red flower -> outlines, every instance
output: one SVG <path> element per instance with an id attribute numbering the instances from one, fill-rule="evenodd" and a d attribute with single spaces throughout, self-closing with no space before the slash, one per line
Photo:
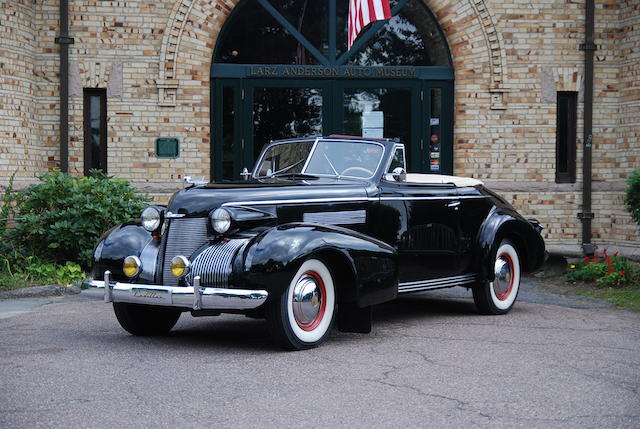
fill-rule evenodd
<path id="1" fill-rule="evenodd" d="M 618 257 L 619 252 L 617 251 L 616 251 L 613 256 L 616 257 Z"/>
<path id="2" fill-rule="evenodd" d="M 612 259 L 608 256 L 606 256 L 605 261 L 607 265 L 609 275 L 610 274 L 614 272 L 614 271 L 611 260 Z"/>
<path id="3" fill-rule="evenodd" d="M 590 258 L 588 256 L 584 258 L 583 257 L 583 261 L 586 265 L 587 264 L 590 262 Z"/>
<path id="4" fill-rule="evenodd" d="M 625 272 L 624 271 L 620 271 L 620 276 L 624 278 L 625 276 Z"/>

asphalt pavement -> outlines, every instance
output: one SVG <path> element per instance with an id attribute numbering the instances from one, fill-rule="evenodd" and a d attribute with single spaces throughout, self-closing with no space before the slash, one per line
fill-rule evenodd
<path id="1" fill-rule="evenodd" d="M 474 426 L 507 427 L 638 427 L 640 423 L 640 314 L 616 308 L 597 300 L 564 295 L 541 280 L 527 278 L 515 308 L 506 316 L 478 316 L 468 293 L 462 288 L 407 296 L 375 308 L 372 334 L 350 334 L 334 331 L 330 340 L 319 348 L 300 352 L 282 352 L 271 341 L 264 321 L 233 315 L 196 319 L 185 313 L 168 337 L 144 338 L 130 336 L 119 327 L 110 305 L 78 296 L 0 301 L 0 428 L 203 427 L 463 427 Z"/>

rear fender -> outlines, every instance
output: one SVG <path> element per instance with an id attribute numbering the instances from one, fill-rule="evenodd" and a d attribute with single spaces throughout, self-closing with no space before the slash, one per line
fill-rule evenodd
<path id="1" fill-rule="evenodd" d="M 508 207 L 498 208 L 494 207 L 481 226 L 478 233 L 477 240 L 480 257 L 480 278 L 489 281 L 494 279 L 493 263 L 498 248 L 502 240 L 507 238 L 513 242 L 520 257 L 523 272 L 532 272 L 540 267 L 544 259 L 544 242 L 540 234 L 534 226 L 512 209 Z"/>
<path id="2" fill-rule="evenodd" d="M 292 277 L 304 260 L 311 257 L 322 259 L 328 266 L 336 280 L 338 302 L 350 302 L 362 307 L 372 305 L 394 299 L 397 294 L 397 255 L 394 249 L 381 241 L 347 229 L 339 227 L 305 223 L 291 223 L 272 228 L 253 238 L 247 245 L 234 263 L 235 282 L 246 287 L 265 289 L 269 291 L 270 297 L 278 297 L 288 286 Z"/>

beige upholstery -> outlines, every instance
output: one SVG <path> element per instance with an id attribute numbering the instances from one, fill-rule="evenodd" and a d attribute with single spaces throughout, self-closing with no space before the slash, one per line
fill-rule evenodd
<path id="1" fill-rule="evenodd" d="M 457 187 L 465 187 L 481 185 L 484 183 L 482 181 L 472 178 L 447 175 L 427 174 L 406 173 L 406 183 L 429 184 L 441 184 L 452 183 Z M 391 181 L 395 180 L 391 174 L 386 174 L 384 179 Z"/>

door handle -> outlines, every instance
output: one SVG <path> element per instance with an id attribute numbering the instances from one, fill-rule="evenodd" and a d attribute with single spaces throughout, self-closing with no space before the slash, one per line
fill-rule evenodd
<path id="1" fill-rule="evenodd" d="M 461 204 L 460 201 L 452 201 L 448 203 L 447 202 L 446 207 L 453 208 L 457 210 Z"/>

